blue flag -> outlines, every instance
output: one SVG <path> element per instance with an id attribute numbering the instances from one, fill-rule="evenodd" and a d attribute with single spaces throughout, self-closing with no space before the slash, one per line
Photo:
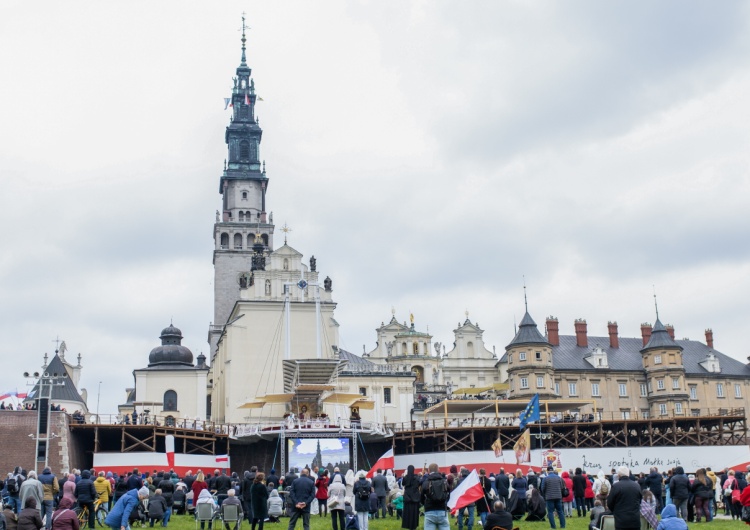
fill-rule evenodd
<path id="1" fill-rule="evenodd" d="M 535 394 L 524 410 L 519 416 L 520 420 L 520 430 L 524 430 L 527 424 L 531 422 L 537 422 L 540 420 L 539 395 Z"/>

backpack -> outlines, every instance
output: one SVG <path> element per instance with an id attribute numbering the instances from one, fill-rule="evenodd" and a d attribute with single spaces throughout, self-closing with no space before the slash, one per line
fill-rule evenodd
<path id="1" fill-rule="evenodd" d="M 369 488 L 366 488 L 363 486 L 358 489 L 357 494 L 358 498 L 361 500 L 368 500 L 369 502 L 370 494 Z"/>
<path id="2" fill-rule="evenodd" d="M 443 502 L 447 500 L 447 487 L 446 482 L 441 478 L 436 479 L 430 479 L 428 482 L 427 490 L 425 494 L 428 499 L 432 501 L 439 502 Z"/>
<path id="3" fill-rule="evenodd" d="M 11 477 L 7 479 L 6 484 L 7 490 L 9 494 L 17 494 L 18 492 L 18 486 L 17 481 L 15 477 Z"/>
<path id="4" fill-rule="evenodd" d="M 607 479 L 603 479 L 601 484 L 599 494 L 603 495 L 607 495 L 609 493 L 610 489 L 610 485 Z"/>

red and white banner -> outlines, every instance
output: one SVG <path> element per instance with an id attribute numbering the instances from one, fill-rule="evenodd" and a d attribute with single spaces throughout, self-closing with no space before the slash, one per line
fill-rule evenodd
<path id="1" fill-rule="evenodd" d="M 166 471 L 173 469 L 179 476 L 183 476 L 188 470 L 195 474 L 199 468 L 206 473 L 211 472 L 215 469 L 230 469 L 230 459 L 225 455 L 226 460 L 218 461 L 217 455 L 205 455 L 173 453 L 173 465 L 168 459 L 168 453 L 144 452 L 130 452 L 128 453 L 93 453 L 93 467 L 98 471 L 112 471 L 120 474 L 129 472 L 136 468 L 141 472 L 152 471 Z"/>
<path id="2" fill-rule="evenodd" d="M 168 465 L 170 469 L 174 468 L 175 460 L 175 440 L 173 435 L 166 435 L 165 440 L 165 445 L 167 460 Z"/>
<path id="3" fill-rule="evenodd" d="M 451 493 L 447 506 L 453 514 L 460 509 L 479 500 L 484 498 L 484 491 L 480 482 L 475 468 Z"/>
<path id="4" fill-rule="evenodd" d="M 656 467 L 661 471 L 682 465 L 686 472 L 693 472 L 702 467 L 710 466 L 713 470 L 727 468 L 744 471 L 750 460 L 750 448 L 746 445 L 726 446 L 684 446 L 565 449 L 554 448 L 555 460 L 560 469 L 567 470 L 579 467 L 595 474 L 600 468 L 607 473 L 613 468 L 625 465 L 634 473 L 648 473 L 651 467 Z M 420 469 L 431 463 L 436 463 L 442 472 L 448 473 L 451 465 L 473 469 L 484 468 L 487 473 L 497 473 L 501 466 L 508 473 L 513 473 L 520 468 L 525 475 L 529 469 L 538 471 L 549 464 L 550 448 L 542 450 L 532 450 L 529 464 L 517 465 L 515 453 L 508 451 L 496 458 L 494 451 L 447 452 L 395 455 L 395 468 L 398 474 L 404 473 L 408 465 L 414 465 L 415 469 Z"/>
<path id="5" fill-rule="evenodd" d="M 367 478 L 372 478 L 378 469 L 386 470 L 391 469 L 395 467 L 395 463 L 394 454 L 392 449 L 390 449 L 379 458 L 367 473 Z"/>

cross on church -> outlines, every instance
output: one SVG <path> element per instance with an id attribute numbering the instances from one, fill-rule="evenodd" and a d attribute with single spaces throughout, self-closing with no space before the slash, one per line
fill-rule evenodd
<path id="1" fill-rule="evenodd" d="M 57 338 L 51 341 L 56 343 L 56 350 L 54 351 L 58 352 L 59 350 L 59 346 L 61 342 L 65 342 L 59 339 L 59 335 L 56 337 Z"/>
<path id="2" fill-rule="evenodd" d="M 282 233 L 283 231 L 285 235 L 284 238 L 284 244 L 287 244 L 287 234 L 293 230 L 285 223 L 281 229 Z"/>
<path id="3" fill-rule="evenodd" d="M 243 11 L 242 14 L 242 25 L 240 29 L 237 30 L 240 31 L 244 34 L 246 29 L 251 29 L 250 27 L 246 25 L 245 20 L 246 22 L 246 12 Z"/>

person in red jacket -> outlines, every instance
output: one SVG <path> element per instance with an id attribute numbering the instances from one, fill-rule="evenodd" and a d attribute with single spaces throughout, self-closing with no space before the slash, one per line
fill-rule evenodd
<path id="1" fill-rule="evenodd" d="M 572 517 L 572 506 L 574 495 L 573 482 L 568 471 L 562 471 L 561 477 L 564 483 L 568 490 L 568 495 L 562 498 L 565 517 Z"/>
<path id="2" fill-rule="evenodd" d="M 68 497 L 63 497 L 60 501 L 57 508 L 51 517 L 52 530 L 79 530 L 80 524 L 76 514 L 73 508 L 73 503 Z"/>
<path id="3" fill-rule="evenodd" d="M 584 499 L 589 510 L 593 509 L 594 503 L 595 494 L 593 490 L 593 485 L 587 474 L 584 472 L 582 475 L 586 482 L 586 486 L 584 494 Z"/>
<path id="4" fill-rule="evenodd" d="M 322 517 L 327 517 L 328 486 L 329 482 L 328 475 L 328 470 L 322 470 L 316 482 L 315 481 L 316 492 L 315 496 L 318 501 L 319 509 L 319 515 Z"/>

